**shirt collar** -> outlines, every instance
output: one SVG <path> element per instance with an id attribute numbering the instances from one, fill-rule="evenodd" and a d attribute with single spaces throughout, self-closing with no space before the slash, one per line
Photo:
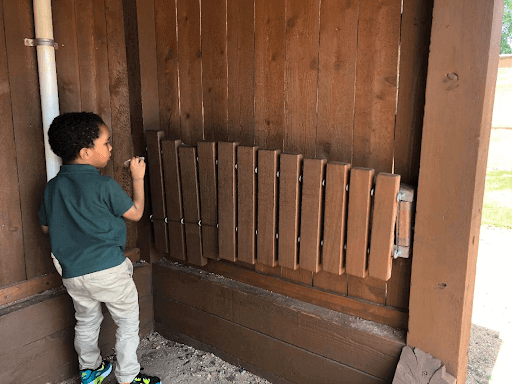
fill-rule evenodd
<path id="1" fill-rule="evenodd" d="M 94 166 L 87 164 L 67 164 L 65 165 L 61 165 L 60 169 L 59 174 L 67 174 L 88 173 L 95 173 L 99 174 L 100 173 L 98 169 L 97 170 Z"/>

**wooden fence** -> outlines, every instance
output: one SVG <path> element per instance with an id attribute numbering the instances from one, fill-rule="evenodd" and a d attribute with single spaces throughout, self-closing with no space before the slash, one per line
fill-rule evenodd
<path id="1" fill-rule="evenodd" d="M 331 275 L 331 281 L 342 279 L 347 282 L 347 275 L 363 279 L 367 277 L 387 282 L 392 276 L 392 260 L 397 257 L 408 257 L 411 244 L 413 188 L 400 183 L 400 174 L 376 173 L 373 169 L 357 167 L 351 168 L 350 164 L 305 158 L 301 155 L 284 154 L 277 150 L 260 149 L 254 146 L 242 146 L 232 142 L 198 142 L 196 147 L 183 145 L 180 140 L 165 139 L 162 131 L 147 132 L 153 219 L 156 247 L 173 259 L 201 267 L 207 264 L 209 259 L 227 261 L 268 273 L 279 268 L 305 273 Z M 332 291 L 339 290 L 339 281 L 331 286 L 325 284 L 322 288 Z M 349 283 L 347 289 L 339 293 L 353 297 Z"/>

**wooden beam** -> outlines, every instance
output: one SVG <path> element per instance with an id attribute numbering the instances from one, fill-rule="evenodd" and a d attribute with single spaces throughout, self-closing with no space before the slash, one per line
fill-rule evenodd
<path id="1" fill-rule="evenodd" d="M 412 269 L 408 344 L 439 358 L 459 383 L 466 382 L 467 352 L 469 343 L 473 297 L 485 176 L 500 43 L 503 1 L 456 0 L 450 1 L 435 1 L 433 16 L 427 83 L 415 229 L 413 265 Z"/>

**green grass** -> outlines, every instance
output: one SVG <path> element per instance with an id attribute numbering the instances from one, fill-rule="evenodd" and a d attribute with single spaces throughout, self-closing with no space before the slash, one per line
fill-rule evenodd
<path id="1" fill-rule="evenodd" d="M 486 180 L 482 216 L 482 224 L 495 227 L 512 228 L 512 171 L 489 171 L 486 176 Z"/>

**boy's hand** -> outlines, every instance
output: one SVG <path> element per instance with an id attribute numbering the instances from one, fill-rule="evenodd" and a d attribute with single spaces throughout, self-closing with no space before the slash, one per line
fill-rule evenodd
<path id="1" fill-rule="evenodd" d="M 132 179 L 136 180 L 137 179 L 143 179 L 145 174 L 146 164 L 144 160 L 144 158 L 138 157 L 132 157 L 130 163 L 130 168 Z"/>

